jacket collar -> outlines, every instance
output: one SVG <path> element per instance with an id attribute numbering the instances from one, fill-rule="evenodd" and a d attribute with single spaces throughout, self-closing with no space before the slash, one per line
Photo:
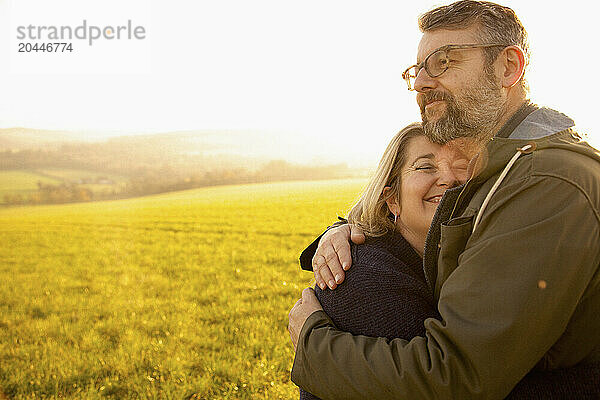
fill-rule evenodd
<path id="1" fill-rule="evenodd" d="M 536 110 L 527 115 L 523 120 L 513 131 L 508 137 L 511 139 L 521 139 L 526 140 L 539 139 L 576 126 L 573 120 L 560 112 L 544 107 Z"/>
<path id="2" fill-rule="evenodd" d="M 536 149 L 552 146 L 550 138 L 554 138 L 558 133 L 563 132 L 575 126 L 574 121 L 565 115 L 557 111 L 544 107 L 536 110 L 530 113 L 517 125 L 508 138 L 499 137 L 497 136 L 491 139 L 482 151 L 478 155 L 475 177 L 470 180 L 475 184 L 482 183 L 501 170 L 515 153 L 519 147 L 520 148 L 530 143 L 536 143 Z"/>
<path id="3" fill-rule="evenodd" d="M 530 114 L 535 111 L 539 109 L 539 107 L 527 100 L 521 106 L 509 119 L 496 134 L 495 137 L 500 137 L 505 138 L 509 137 L 521 122 Z"/>

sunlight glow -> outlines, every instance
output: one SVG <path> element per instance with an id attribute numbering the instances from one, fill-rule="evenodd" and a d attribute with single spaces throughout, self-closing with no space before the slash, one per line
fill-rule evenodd
<path id="1" fill-rule="evenodd" d="M 371 163 L 377 160 L 390 137 L 404 125 L 420 118 L 413 94 L 406 91 L 400 75 L 404 68 L 414 62 L 419 35 L 416 22 L 418 15 L 441 2 L 428 0 L 407 7 L 405 2 L 378 0 L 370 2 L 322 1 L 285 2 L 273 0 L 176 1 L 164 2 L 152 0 L 139 10 L 129 6 L 128 18 L 146 23 L 149 58 L 142 69 L 120 73 L 118 69 L 77 73 L 16 73 L 5 63 L 0 63 L 0 128 L 20 126 L 31 128 L 86 131 L 100 137 L 140 133 L 203 129 L 268 130 L 279 135 L 273 146 L 287 148 L 306 159 L 325 158 L 353 163 Z M 600 144 L 600 134 L 591 122 L 597 107 L 591 95 L 599 90 L 598 80 L 588 66 L 598 65 L 598 53 L 589 47 L 596 21 L 587 1 L 568 2 L 508 0 L 502 3 L 514 8 L 529 32 L 532 52 L 529 77 L 533 102 L 555 108 L 574 118 L 579 127 L 596 145 Z M 0 51 L 6 55 L 14 52 L 7 37 L 14 35 L 10 13 L 17 5 L 28 4 L 27 15 L 36 20 L 52 22 L 54 17 L 77 22 L 82 20 L 82 10 L 90 1 L 74 10 L 56 7 L 56 15 L 36 15 L 37 6 L 46 0 L 0 0 Z M 113 3 L 104 1 L 107 18 Z M 108 65 L 118 66 L 119 60 L 114 58 Z"/>

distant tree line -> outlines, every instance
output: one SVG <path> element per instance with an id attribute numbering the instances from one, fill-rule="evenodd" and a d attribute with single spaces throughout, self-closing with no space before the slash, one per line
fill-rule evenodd
<path id="1" fill-rule="evenodd" d="M 93 198 L 93 191 L 73 184 L 63 183 L 56 185 L 38 182 L 38 190 L 30 194 L 4 194 L 4 203 L 7 205 L 34 204 L 55 204 L 91 201 Z"/>
<path id="2" fill-rule="evenodd" d="M 251 171 L 241 168 L 221 169 L 178 176 L 171 171 L 163 169 L 148 170 L 138 176 L 131 178 L 121 193 L 130 196 L 136 196 L 204 187 L 208 186 L 227 185 L 265 182 L 295 180 L 322 179 L 345 178 L 353 175 L 345 164 L 311 167 L 291 164 L 281 160 L 276 160 L 268 163 L 257 171 Z"/>
<path id="3" fill-rule="evenodd" d="M 129 171 L 129 180 L 123 185 L 107 185 L 107 189 L 93 191 L 74 182 L 65 182 L 58 184 L 53 184 L 38 182 L 38 186 L 35 192 L 27 194 L 6 194 L 3 199 L 5 205 L 34 204 L 53 204 L 127 198 L 211 186 L 280 181 L 295 180 L 343 178 L 354 176 L 345 164 L 322 166 L 308 166 L 294 165 L 282 160 L 276 160 L 268 163 L 255 172 L 242 168 L 224 168 L 201 172 L 190 173 L 185 169 L 179 169 L 166 165 L 158 166 L 154 168 L 142 167 Z M 55 168 L 57 165 L 40 165 L 39 168 Z M 65 164 L 62 168 L 68 168 Z"/>

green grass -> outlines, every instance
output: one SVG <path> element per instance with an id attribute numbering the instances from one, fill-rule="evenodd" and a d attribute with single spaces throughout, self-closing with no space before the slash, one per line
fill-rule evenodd
<path id="1" fill-rule="evenodd" d="M 127 200 L 53 206 L 17 207 L 0 210 L 0 323 L 0 389 L 10 398 L 181 399 L 194 394 L 203 399 L 297 399 L 298 392 L 289 379 L 293 353 L 286 327 L 289 309 L 313 275 L 299 270 L 297 259 L 301 250 L 338 214 L 344 214 L 365 181 L 319 181 L 215 187 Z"/>
<path id="2" fill-rule="evenodd" d="M 9 171 L 0 171 L 0 191 L 14 191 L 12 192 L 23 191 L 38 190 L 37 182 L 56 184 L 62 181 L 58 179 L 49 178 L 31 171 L 7 170 Z"/>
<path id="3" fill-rule="evenodd" d="M 113 184 L 80 184 L 79 186 L 86 188 L 97 194 L 101 194 L 112 193 L 113 191 L 122 189 L 127 182 L 127 178 L 117 175 L 104 174 L 92 171 L 68 169 L 43 169 L 38 171 L 14 170 L 0 171 L 0 204 L 4 204 L 4 195 L 9 194 L 20 194 L 25 197 L 37 191 L 38 187 L 37 184 L 40 180 L 43 183 L 57 185 L 66 182 L 76 183 L 80 179 L 94 179 L 100 176 L 104 177 L 113 181 Z"/>
<path id="4" fill-rule="evenodd" d="M 55 179 L 44 176 L 32 171 L 10 170 L 0 171 L 0 204 L 4 204 L 4 195 L 9 194 L 16 194 L 27 195 L 34 192 L 38 189 L 37 183 L 40 182 L 48 184 L 59 184 L 63 181 L 59 179 Z"/>

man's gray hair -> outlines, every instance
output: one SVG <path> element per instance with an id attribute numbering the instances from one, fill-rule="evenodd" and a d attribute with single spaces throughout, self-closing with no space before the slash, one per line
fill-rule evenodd
<path id="1" fill-rule="evenodd" d="M 463 0 L 444 6 L 438 7 L 419 16 L 419 27 L 422 32 L 432 31 L 439 29 L 457 30 L 478 26 L 480 43 L 498 43 L 518 46 L 523 50 L 525 59 L 525 67 L 528 66 L 530 53 L 527 32 L 515 13 L 511 8 L 485 1 Z M 501 48 L 494 47 L 484 49 L 486 60 L 486 68 L 490 67 L 502 50 Z M 527 91 L 528 87 L 523 74 L 522 82 L 523 88 Z"/>

